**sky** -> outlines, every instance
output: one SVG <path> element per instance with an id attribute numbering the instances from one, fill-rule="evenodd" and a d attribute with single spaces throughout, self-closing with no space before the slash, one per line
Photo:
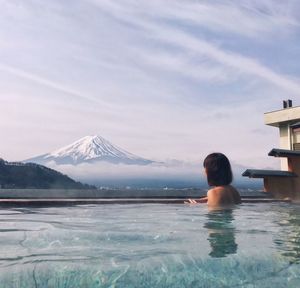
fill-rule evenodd
<path id="1" fill-rule="evenodd" d="M 0 157 L 10 161 L 23 160 L 55 150 L 85 136 L 98 134 L 126 150 L 143 157 L 155 160 L 175 159 L 194 162 L 199 161 L 209 153 L 217 151 L 225 153 L 234 163 L 256 168 L 273 166 L 278 161 L 267 157 L 268 151 L 279 145 L 278 128 L 264 126 L 263 113 L 281 108 L 283 99 L 292 99 L 295 105 L 300 105 L 300 1 L 253 0 L 211 1 L 181 0 L 65 0 L 29 0 L 25 1 L 9 0 L 0 0 Z"/>

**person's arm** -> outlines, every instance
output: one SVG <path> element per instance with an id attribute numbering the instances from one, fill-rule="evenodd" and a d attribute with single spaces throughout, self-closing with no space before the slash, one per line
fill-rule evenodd
<path id="1" fill-rule="evenodd" d="M 191 204 L 206 203 L 207 201 L 207 197 L 202 197 L 202 198 L 195 200 L 197 199 L 188 199 L 188 201 L 184 201 L 185 204 Z"/>
<path id="2" fill-rule="evenodd" d="M 198 200 L 198 203 L 207 203 L 208 199 L 207 195 L 206 197 L 203 197 Z"/>

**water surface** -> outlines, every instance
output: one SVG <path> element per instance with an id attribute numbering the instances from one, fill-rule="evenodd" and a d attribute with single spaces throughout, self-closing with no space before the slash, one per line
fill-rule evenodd
<path id="1" fill-rule="evenodd" d="M 219 211 L 208 211 L 206 205 L 187 206 L 183 205 L 147 204 L 121 205 L 89 205 L 66 207 L 1 209 L 0 242 L 0 279 L 1 287 L 250 287 L 300 287 L 300 206 L 289 204 L 244 204 L 234 209 Z"/>

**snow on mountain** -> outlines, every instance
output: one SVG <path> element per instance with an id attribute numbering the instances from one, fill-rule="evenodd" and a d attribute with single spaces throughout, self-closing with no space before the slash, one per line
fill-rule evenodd
<path id="1" fill-rule="evenodd" d="M 69 164 L 73 165 L 77 165 L 83 163 L 95 163 L 100 161 L 104 161 L 115 164 L 120 164 L 118 163 L 133 165 L 147 165 L 155 162 L 135 155 L 128 152 L 112 144 L 101 136 L 95 135 L 93 136 L 87 136 L 80 139 L 71 144 L 54 151 L 50 153 L 44 154 L 27 160 L 24 162 L 32 162 L 42 164 L 46 164 L 53 161 L 58 165 Z"/>

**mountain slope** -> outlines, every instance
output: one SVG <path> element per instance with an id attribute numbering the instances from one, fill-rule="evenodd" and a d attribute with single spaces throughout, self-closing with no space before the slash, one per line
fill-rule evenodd
<path id="1" fill-rule="evenodd" d="M 96 187 L 88 185 L 77 182 L 65 175 L 59 172 L 41 165 L 30 163 L 25 164 L 20 162 L 7 162 L 0 158 L 0 188 L 6 188 L 35 189 L 51 189 L 92 189 Z"/>
<path id="2" fill-rule="evenodd" d="M 148 160 L 130 153 L 112 144 L 101 136 L 93 135 L 95 136 L 87 136 L 80 139 L 71 144 L 49 153 L 42 155 L 26 160 L 26 162 L 32 162 L 42 164 L 46 164 L 53 161 L 55 164 L 60 165 L 67 164 L 76 165 L 84 163 L 93 163 L 101 161 L 104 161 L 115 164 L 124 163 L 122 164 L 145 165 L 153 163 L 155 161 Z"/>

